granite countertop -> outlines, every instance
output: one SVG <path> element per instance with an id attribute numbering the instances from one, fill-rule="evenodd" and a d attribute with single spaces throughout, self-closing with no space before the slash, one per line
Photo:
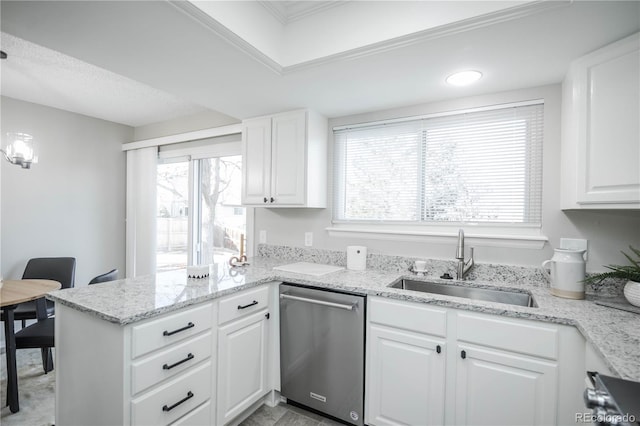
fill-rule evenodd
<path id="1" fill-rule="evenodd" d="M 47 297 L 56 302 L 121 325 L 125 325 L 173 311 L 196 303 L 200 303 L 273 281 L 284 281 L 358 293 L 433 304 L 446 307 L 575 326 L 601 355 L 612 371 L 623 378 L 640 381 L 640 315 L 595 304 L 592 297 L 585 300 L 570 300 L 551 296 L 545 283 L 521 281 L 515 284 L 507 279 L 486 281 L 475 280 L 464 284 L 493 288 L 502 287 L 528 291 L 533 295 L 538 307 L 532 308 L 396 289 L 388 287 L 402 278 L 423 279 L 407 272 L 376 270 L 357 271 L 343 270 L 317 277 L 274 270 L 273 268 L 293 261 L 264 257 L 251 258 L 249 266 L 231 269 L 225 264 L 213 264 L 209 279 L 187 279 L 185 270 L 180 270 L 51 292 Z M 425 277 L 428 281 L 451 282 L 430 277 Z"/>

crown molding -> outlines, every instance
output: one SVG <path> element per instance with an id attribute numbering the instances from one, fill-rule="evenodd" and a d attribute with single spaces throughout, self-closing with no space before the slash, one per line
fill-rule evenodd
<path id="1" fill-rule="evenodd" d="M 299 2 L 285 6 L 282 2 L 265 0 L 258 0 L 258 3 L 262 6 L 283 25 L 287 24 L 344 4 L 348 1 L 343 0 L 325 1 L 309 1 Z"/>
<path id="2" fill-rule="evenodd" d="M 573 0 L 546 1 L 542 0 L 463 20 L 384 41 L 292 65 L 284 67 L 260 51 L 216 20 L 188 1 L 174 0 L 169 0 L 169 3 L 201 24 L 230 44 L 281 76 L 336 62 L 351 60 L 406 47 L 419 43 L 490 26 L 496 24 L 526 17 L 571 5 Z M 333 1 L 324 8 L 332 7 L 345 3 L 342 1 Z M 276 6 L 268 5 L 267 10 Z M 270 2 L 260 1 L 263 5 Z"/>
<path id="3" fill-rule="evenodd" d="M 570 5 L 573 0 L 562 0 L 560 1 L 541 1 L 511 8 L 433 28 L 383 41 L 316 59 L 288 66 L 282 68 L 283 75 L 289 74 L 336 62 L 350 60 L 381 53 L 448 36 L 486 27 L 500 23 L 529 16 Z"/>
<path id="4" fill-rule="evenodd" d="M 168 3 L 207 28 L 222 39 L 239 50 L 270 69 L 278 75 L 283 75 L 283 67 L 275 61 L 266 55 L 249 43 L 189 1 L 177 0 L 169 0 Z"/>
<path id="5" fill-rule="evenodd" d="M 258 3 L 266 10 L 277 20 L 283 25 L 285 25 L 288 23 L 288 19 L 285 8 L 278 3 L 266 0 L 258 0 Z"/>
<path id="6" fill-rule="evenodd" d="M 296 3 L 299 5 L 304 4 L 305 6 L 296 10 L 292 10 L 288 11 L 287 23 L 289 23 L 305 18 L 314 14 L 322 12 L 347 3 L 348 0 L 335 0 L 333 1 L 322 1 L 300 2 Z M 294 6 L 289 9 L 296 9 L 296 7 Z"/>

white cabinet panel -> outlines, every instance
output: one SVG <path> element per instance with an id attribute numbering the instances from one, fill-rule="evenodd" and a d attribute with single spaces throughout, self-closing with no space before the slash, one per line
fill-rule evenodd
<path id="1" fill-rule="evenodd" d="M 189 412 L 210 398 L 212 382 L 211 363 L 207 362 L 201 366 L 194 368 L 139 398 L 133 400 L 131 404 L 132 424 L 137 425 L 167 425 Z"/>
<path id="2" fill-rule="evenodd" d="M 212 324 L 212 305 L 209 303 L 193 308 L 186 309 L 170 315 L 166 315 L 162 317 L 139 325 L 133 326 L 132 331 L 132 357 L 135 358 L 150 352 L 164 347 L 199 333 L 210 328 Z"/>
<path id="3" fill-rule="evenodd" d="M 557 363 L 547 362 L 513 354 L 508 352 L 464 345 L 458 345 L 456 349 L 459 356 L 457 365 L 456 378 L 455 424 L 460 425 L 550 425 L 556 423 L 557 375 Z"/>
<path id="4" fill-rule="evenodd" d="M 440 339 L 405 331 L 396 330 L 382 326 L 372 325 L 368 331 L 369 371 L 368 402 L 368 423 L 374 425 L 441 425 L 444 421 L 445 369 L 444 342 Z"/>
<path id="5" fill-rule="evenodd" d="M 446 334 L 447 318 L 447 310 L 442 308 L 420 303 L 409 303 L 391 299 L 369 298 L 370 312 L 370 321 L 375 323 L 382 324 L 401 329 L 422 333 L 444 337 Z"/>
<path id="6" fill-rule="evenodd" d="M 267 203 L 271 185 L 271 118 L 248 120 L 243 122 L 242 139 L 243 173 L 243 202 L 247 204 L 262 204 Z"/>
<path id="7" fill-rule="evenodd" d="M 237 319 L 260 310 L 267 308 L 269 304 L 269 287 L 265 286 L 261 286 L 257 288 L 248 290 L 232 295 L 226 297 L 220 300 L 219 305 L 219 319 L 218 324 L 222 325 L 231 320 Z"/>
<path id="8" fill-rule="evenodd" d="M 178 345 L 173 345 L 168 349 L 149 357 L 146 357 L 137 361 L 132 364 L 132 394 L 136 394 L 162 381 L 172 377 L 210 357 L 212 346 L 212 336 L 210 331 L 204 334 L 185 341 Z"/>
<path id="9" fill-rule="evenodd" d="M 636 34 L 582 57 L 573 63 L 563 85 L 562 150 L 563 208 L 631 209 L 640 208 L 640 170 L 637 165 L 640 154 L 640 57 L 640 35 Z"/>
<path id="10" fill-rule="evenodd" d="M 205 426 L 212 425 L 211 416 L 211 405 L 210 400 L 202 405 L 172 424 L 172 426 Z"/>
<path id="11" fill-rule="evenodd" d="M 551 359 L 558 359 L 558 330 L 555 326 L 537 322 L 504 318 L 498 316 L 463 312 L 458 312 L 457 317 L 457 340 L 526 354 Z"/>
<path id="12" fill-rule="evenodd" d="M 283 204 L 302 205 L 305 201 L 305 191 L 306 145 L 305 140 L 306 114 L 303 110 L 272 117 L 272 145 L 271 192 L 276 204 Z"/>
<path id="13" fill-rule="evenodd" d="M 322 208 L 326 207 L 327 167 L 327 144 L 328 130 L 326 118 L 306 109 L 269 116 L 250 119 L 243 121 L 242 149 L 243 157 L 243 179 L 242 204 L 252 206 L 281 207 L 307 207 Z"/>
<path id="14" fill-rule="evenodd" d="M 266 309 L 219 328 L 218 355 L 217 420 L 220 425 L 227 423 L 258 400 L 269 391 L 267 387 L 268 345 L 268 321 L 270 316 Z"/>

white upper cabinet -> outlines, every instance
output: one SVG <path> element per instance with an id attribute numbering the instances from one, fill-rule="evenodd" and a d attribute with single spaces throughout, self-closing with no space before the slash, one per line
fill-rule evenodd
<path id="1" fill-rule="evenodd" d="M 274 207 L 308 207 L 325 208 L 327 203 L 327 138 L 328 130 L 326 118 L 307 110 L 301 110 L 247 120 L 243 121 L 242 143 L 243 163 L 243 183 L 242 200 L 244 205 Z"/>
<path id="2" fill-rule="evenodd" d="M 591 53 L 573 62 L 563 85 L 562 134 L 562 209 L 640 209 L 640 34 L 635 34 Z"/>

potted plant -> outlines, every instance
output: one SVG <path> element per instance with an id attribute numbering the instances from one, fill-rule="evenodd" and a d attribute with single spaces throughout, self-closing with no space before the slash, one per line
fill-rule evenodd
<path id="1" fill-rule="evenodd" d="M 635 259 L 623 251 L 620 252 L 627 258 L 631 265 L 606 265 L 605 267 L 611 271 L 595 274 L 586 279 L 585 282 L 600 282 L 605 279 L 612 278 L 626 279 L 627 282 L 624 288 L 624 293 L 625 297 L 632 305 L 640 307 L 640 250 L 630 246 L 629 247 L 635 257 Z"/>

